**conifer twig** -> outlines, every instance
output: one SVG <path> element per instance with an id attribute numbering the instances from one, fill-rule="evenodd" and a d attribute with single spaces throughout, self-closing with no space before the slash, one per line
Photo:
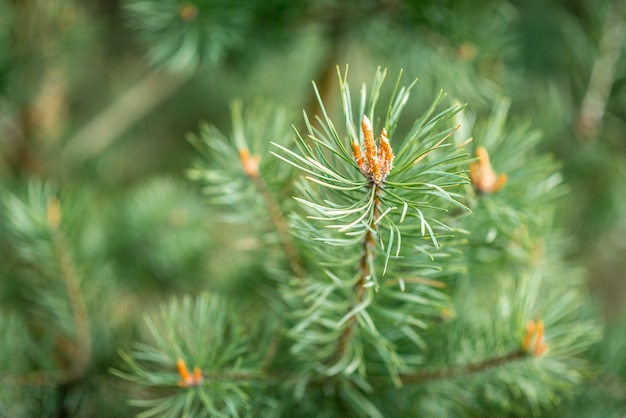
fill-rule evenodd
<path id="1" fill-rule="evenodd" d="M 420 372 L 412 375 L 407 375 L 401 376 L 402 384 L 409 384 L 428 383 L 441 380 L 458 378 L 479 373 L 523 359 L 529 356 L 528 352 L 523 349 L 519 349 L 502 356 L 492 358 L 478 362 L 444 369 Z"/>
<path id="2" fill-rule="evenodd" d="M 446 379 L 451 379 L 482 372 L 516 361 L 529 357 L 540 357 L 546 354 L 549 349 L 549 345 L 545 340 L 545 330 L 543 321 L 528 321 L 525 337 L 522 339 L 520 348 L 506 355 L 484 360 L 479 362 L 438 370 L 420 372 L 413 375 L 402 376 L 402 382 L 407 384 L 412 383 L 423 383 Z"/>
<path id="3" fill-rule="evenodd" d="M 80 287 L 80 282 L 60 228 L 61 212 L 59 199 L 55 198 L 51 198 L 47 204 L 47 213 L 48 223 L 50 227 L 55 252 L 65 284 L 74 322 L 76 345 L 77 349 L 72 364 L 72 371 L 75 377 L 81 376 L 85 371 L 89 363 L 91 355 L 91 339 L 88 318 L 85 303 Z"/>
<path id="4" fill-rule="evenodd" d="M 372 183 L 372 187 L 374 187 L 374 203 L 372 206 L 372 212 L 368 228 L 363 239 L 362 246 L 362 255 L 359 262 L 359 275 L 358 280 L 353 288 L 354 301 L 347 311 L 349 312 L 362 302 L 366 283 L 371 274 L 370 263 L 376 243 L 376 225 L 380 212 L 379 206 L 380 202 L 378 195 L 380 191 L 380 185 Z M 336 356 L 338 360 L 343 354 L 348 343 L 354 332 L 354 328 L 357 323 L 357 317 L 355 313 L 349 320 L 339 340 Z"/>
<path id="5" fill-rule="evenodd" d="M 151 111 L 155 107 L 173 94 L 183 83 L 189 79 L 192 73 L 184 73 L 180 76 L 174 77 L 163 73 L 153 72 L 150 73 L 120 96 L 71 137 L 66 145 L 66 151 L 73 157 L 78 157 L 84 159 L 91 157 L 101 152 L 135 123 Z"/>
<path id="6" fill-rule="evenodd" d="M 373 201 L 370 207 L 370 215 L 368 227 L 364 235 L 362 247 L 363 252 L 359 262 L 359 273 L 358 280 L 354 287 L 354 302 L 348 309 L 349 313 L 362 302 L 367 280 L 371 279 L 372 273 L 370 266 L 376 244 L 377 224 L 381 215 L 380 206 L 380 196 L 385 181 L 393 166 L 394 154 L 389 142 L 386 129 L 382 128 L 378 146 L 374 138 L 372 124 L 367 116 L 363 115 L 361 122 L 364 146 L 364 156 L 360 144 L 354 141 L 352 147 L 355 160 L 362 174 L 369 179 L 368 187 L 373 196 Z M 337 351 L 338 359 L 342 356 L 346 346 L 353 334 L 357 321 L 357 317 L 355 313 L 350 318 L 339 340 Z"/>
<path id="7" fill-rule="evenodd" d="M 614 80 L 616 68 L 618 63 L 622 45 L 626 34 L 626 20 L 624 16 L 626 11 L 620 9 L 614 3 L 610 3 L 607 12 L 606 20 L 598 48 L 598 56 L 594 63 L 586 92 L 581 105 L 578 122 L 578 132 L 583 139 L 592 139 L 597 135 L 606 107 Z"/>
<path id="8" fill-rule="evenodd" d="M 0 377 L 0 385 L 5 386 L 26 386 L 30 387 L 53 386 L 59 386 L 68 383 L 75 378 L 74 374 L 63 371 L 51 371 L 47 372 L 32 372 L 13 375 L 14 374 L 5 375 Z"/>
<path id="9" fill-rule="evenodd" d="M 249 179 L 253 182 L 257 190 L 263 199 L 269 212 L 273 224 L 277 232 L 292 272 L 299 277 L 304 277 L 306 273 L 302 260 L 291 238 L 288 225 L 283 216 L 279 206 L 273 197 L 267 186 L 260 175 L 258 169 L 259 159 L 259 155 L 250 155 L 248 148 L 242 148 L 239 152 L 241 161 L 244 171 Z"/>
<path id="10" fill-rule="evenodd" d="M 47 222 L 50 230 L 54 251 L 66 289 L 74 323 L 75 337 L 75 345 L 67 348 L 70 359 L 70 368 L 65 370 L 41 371 L 0 375 L 0 386 L 27 386 L 31 387 L 52 386 L 61 386 L 69 384 L 84 375 L 90 361 L 92 344 L 85 302 L 80 287 L 80 282 L 73 263 L 62 232 L 60 228 L 61 218 L 60 202 L 55 196 L 48 200 L 46 207 Z"/>
<path id="11" fill-rule="evenodd" d="M 255 184 L 266 204 L 274 225 L 278 233 L 290 267 L 294 274 L 299 277 L 304 277 L 306 273 L 303 263 L 290 235 L 288 226 L 278 205 L 271 194 L 263 180 L 260 177 L 255 180 Z"/>

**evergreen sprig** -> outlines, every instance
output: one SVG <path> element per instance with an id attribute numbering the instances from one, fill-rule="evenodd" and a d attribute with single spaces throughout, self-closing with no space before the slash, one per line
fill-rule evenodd
<path id="1" fill-rule="evenodd" d="M 241 0 L 190 0 L 186 1 L 174 0 L 129 0 L 124 3 L 129 24 L 147 48 L 147 53 L 152 64 L 178 71 L 192 71 L 200 67 L 214 68 L 222 64 L 247 63 L 262 50 L 271 50 L 293 39 L 293 12 L 302 12 L 303 4 L 298 1 L 274 0 L 267 1 L 262 4 Z M 271 26 L 266 25 L 268 21 L 272 22 Z"/>
<path id="2" fill-rule="evenodd" d="M 29 304 L 29 311 L 19 316 L 8 314 L 11 319 L 7 324 L 21 327 L 18 333 L 23 337 L 14 341 L 21 346 L 21 353 L 12 353 L 16 360 L 0 373 L 1 384 L 12 390 L 54 402 L 54 395 L 50 388 L 63 385 L 69 386 L 82 379 L 88 380 L 93 351 L 91 323 L 86 301 L 94 295 L 84 290 L 83 268 L 76 260 L 75 240 L 82 232 L 72 228 L 77 208 L 72 204 L 62 205 L 55 188 L 50 183 L 32 182 L 24 191 L 16 193 L 5 193 L 2 200 L 4 212 L 8 220 L 6 224 L 8 239 L 12 250 L 6 262 L 10 264 L 10 274 L 22 279 L 18 282 L 16 296 Z M 95 278 L 91 283 L 90 290 L 95 291 L 101 283 Z M 16 410 L 22 406 L 17 402 Z M 33 408 L 30 413 L 38 414 Z M 69 214 L 69 220 L 62 217 Z M 7 315 L 2 311 L 0 316 Z"/>
<path id="3" fill-rule="evenodd" d="M 11 221 L 9 225 L 9 232 L 12 236 L 17 259 L 24 264 L 24 276 L 29 279 L 23 293 L 32 303 L 31 314 L 39 325 L 51 325 L 60 332 L 59 338 L 64 338 L 68 340 L 67 344 L 75 344 L 72 361 L 80 362 L 71 367 L 77 367 L 76 373 L 83 373 L 90 353 L 90 332 L 84 304 L 84 296 L 80 288 L 80 279 L 61 226 L 61 205 L 54 193 L 53 187 L 48 184 L 40 184 L 32 183 L 24 196 L 8 195 L 4 202 Z"/>
<path id="4" fill-rule="evenodd" d="M 409 132 L 402 138 L 397 137 L 396 126 L 415 82 L 403 88 L 398 78 L 387 107 L 383 109 L 384 119 L 377 118 L 377 105 L 387 71 L 376 72 L 369 95 L 365 86 L 361 90 L 358 109 L 355 115 L 346 75 L 339 74 L 345 129 L 341 132 L 332 121 L 320 98 L 321 115 L 315 127 L 305 115 L 308 138 L 297 135 L 297 151 L 277 145 L 276 156 L 302 171 L 306 177 L 298 186 L 296 199 L 305 210 L 306 218 L 292 213 L 292 225 L 302 244 L 312 250 L 309 275 L 297 285 L 302 307 L 294 311 L 295 324 L 289 332 L 294 343 L 290 351 L 305 363 L 311 363 L 312 376 L 302 375 L 301 386 L 316 373 L 351 376 L 358 381 L 370 374 L 387 374 L 397 386 L 401 385 L 400 375 L 415 369 L 421 361 L 416 352 L 426 345 L 418 333 L 451 310 L 442 289 L 447 283 L 433 278 L 450 274 L 439 267 L 438 262 L 450 255 L 450 250 L 442 248 L 454 230 L 446 224 L 458 216 L 454 210 L 467 210 L 455 190 L 469 181 L 462 166 L 468 155 L 447 141 L 456 129 L 448 125 L 462 105 L 435 112 L 443 96 L 438 97 L 424 114 L 415 120 Z M 377 151 L 373 145 L 370 119 L 381 125 L 382 132 Z M 399 150 L 393 159 L 393 151 L 383 151 L 388 143 L 385 135 Z M 389 170 L 378 177 L 374 173 L 377 157 L 380 161 L 380 170 Z M 385 158 L 394 160 L 385 169 Z M 353 119 L 365 116 L 357 125 Z"/>
<path id="5" fill-rule="evenodd" d="M 250 409 L 250 388 L 259 385 L 264 363 L 264 350 L 258 346 L 260 334 L 257 330 L 264 325 L 253 322 L 239 311 L 233 302 L 205 293 L 194 298 L 186 297 L 180 301 L 175 300 L 163 307 L 158 315 L 147 317 L 146 321 L 153 345 L 137 344 L 132 353 L 120 352 L 128 371 L 112 370 L 114 374 L 144 386 L 166 388 L 162 397 L 151 399 L 137 399 L 130 402 L 134 405 L 145 409 L 138 417 L 212 416 L 221 417 L 239 416 Z M 189 372 L 187 365 L 195 371 Z M 178 362 L 178 370 L 173 369 Z"/>
<path id="6" fill-rule="evenodd" d="M 561 261 L 566 246 L 553 224 L 555 197 L 564 193 L 557 164 L 551 157 L 533 155 L 534 144 L 540 139 L 540 134 L 527 125 L 519 124 L 512 130 L 507 122 L 508 101 L 497 103 L 491 119 L 474 126 L 465 119 L 465 125 L 479 146 L 488 147 L 495 172 L 508 174 L 508 182 L 496 193 L 482 193 L 475 182 L 468 198 L 473 214 L 461 220 L 469 238 L 462 247 L 465 269 L 453 283 L 451 293 L 457 312 L 456 318 L 427 333 L 425 337 L 434 344 L 426 352 L 427 364 L 447 363 L 452 379 L 438 381 L 426 388 L 414 388 L 418 397 L 441 396 L 445 410 L 467 411 L 467 406 L 458 404 L 456 399 L 448 398 L 446 394 L 464 390 L 470 398 L 478 400 L 469 408 L 477 414 L 492 414 L 499 410 L 507 409 L 519 414 L 531 412 L 536 415 L 558 403 L 561 396 L 588 376 L 591 368 L 578 356 L 598 339 L 601 330 L 585 307 L 588 303 L 582 290 L 579 272 Z M 514 356 L 520 339 L 531 322 L 540 319 L 546 330 L 545 340 L 549 346 L 548 352 L 538 356 Z M 476 364 L 477 359 L 510 357 L 502 367 L 485 369 L 474 377 L 466 376 L 466 364 Z M 437 414 L 441 407 L 422 403 L 421 412 L 427 414 Z M 489 360 L 478 360 L 478 365 L 489 364 Z"/>
<path id="7" fill-rule="evenodd" d="M 43 414 L 42 405 L 33 400 L 43 400 L 45 404 L 54 398 L 53 390 L 50 385 L 62 380 L 46 353 L 53 346 L 49 338 L 32 339 L 30 333 L 25 332 L 28 326 L 18 315 L 1 310 L 0 315 L 0 335 L 12 337 L 0 339 L 0 416 L 34 416 Z M 33 366 L 37 367 L 41 372 L 33 372 Z M 31 402 L 23 401 L 30 398 Z"/>
<path id="8" fill-rule="evenodd" d="M 302 273 L 303 266 L 298 251 L 294 246 L 284 214 L 288 202 L 280 198 L 291 180 L 292 171 L 276 164 L 270 154 L 270 140 L 286 145 L 291 142 L 286 113 L 281 109 L 259 102 L 244 111 L 241 102 L 235 100 L 231 107 L 233 124 L 232 129 L 232 140 L 228 139 L 215 126 L 203 125 L 199 136 L 191 135 L 187 138 L 205 157 L 204 161 L 199 161 L 188 172 L 188 176 L 203 186 L 203 192 L 212 204 L 224 210 L 219 215 L 223 221 L 244 226 L 246 238 L 260 241 L 264 250 L 268 247 L 283 249 L 292 273 L 297 275 Z"/>
<path id="9" fill-rule="evenodd" d="M 260 311 L 270 326 L 263 328 L 255 315 L 239 316 L 234 307 L 241 304 L 225 295 L 208 295 L 171 302 L 157 319 L 147 320 L 153 344 L 138 344 L 133 352 L 122 354 L 128 370 L 114 373 L 141 386 L 163 387 L 162 396 L 134 402 L 147 409 L 143 415 L 201 413 L 243 415 L 260 411 L 276 417 L 295 414 L 336 416 L 343 410 L 359 416 L 381 417 L 390 414 L 416 416 L 452 411 L 485 414 L 506 411 L 540 411 L 554 405 L 566 391 L 583 379 L 588 369 L 579 356 L 598 336 L 598 326 L 580 308 L 586 304 L 573 273 L 565 280 L 551 275 L 568 270 L 559 261 L 564 249 L 551 221 L 554 196 L 562 193 L 557 165 L 548 157 L 535 157 L 530 152 L 540 135 L 525 126 L 508 131 L 506 101 L 497 106 L 489 123 L 474 127 L 461 105 L 440 109 L 443 94 L 401 134 L 400 119 L 415 82 L 402 88 L 400 77 L 391 90 L 388 104 L 381 113 L 377 104 L 382 96 L 386 71 L 378 70 L 369 92 L 363 87 L 355 113 L 346 73 L 339 75 L 343 129 L 338 128 L 317 91 L 321 113 L 313 122 L 304 114 L 306 137 L 296 131 L 295 143 L 287 136 L 284 117 L 273 118 L 272 108 L 259 106 L 245 113 L 237 102 L 233 106 L 233 127 L 230 139 L 208 126 L 190 140 L 209 158 L 189 171 L 191 177 L 205 185 L 209 202 L 228 210 L 227 217 L 248 228 L 266 244 L 257 248 L 264 259 L 264 275 L 272 276 L 273 290 L 262 295 L 267 306 Z M 292 184 L 292 167 L 302 175 L 293 186 L 294 201 L 279 199 Z M 475 160 L 464 149 L 471 142 L 458 133 L 471 134 L 477 143 Z M 290 269 L 277 268 L 279 259 L 287 260 Z M 469 405 L 457 400 L 462 392 L 472 401 Z M 430 396 L 442 403 L 428 403 Z"/>

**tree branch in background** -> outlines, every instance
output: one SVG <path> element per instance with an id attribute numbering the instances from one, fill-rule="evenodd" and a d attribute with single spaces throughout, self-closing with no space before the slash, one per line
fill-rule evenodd
<path id="1" fill-rule="evenodd" d="M 597 137 L 606 108 L 615 76 L 616 69 L 619 59 L 626 30 L 626 20 L 624 16 L 625 12 L 612 2 L 608 8 L 605 22 L 598 48 L 598 55 L 594 63 L 587 90 L 581 105 L 577 126 L 577 132 L 581 140 L 592 140 Z"/>
<path id="2" fill-rule="evenodd" d="M 182 85 L 190 78 L 193 73 L 188 72 L 175 76 L 159 72 L 151 72 L 144 78 L 113 102 L 73 135 L 66 145 L 65 151 L 70 157 L 83 160 L 94 156 L 103 151 L 139 120 L 144 117 L 153 109 L 172 95 Z"/>
<path id="3" fill-rule="evenodd" d="M 299 253 L 291 238 L 286 220 L 284 218 L 279 206 L 273 197 L 267 186 L 259 174 L 258 167 L 260 160 L 260 155 L 250 155 L 248 148 L 243 148 L 239 150 L 239 154 L 242 166 L 246 175 L 254 184 L 258 192 L 264 201 L 279 237 L 290 267 L 293 273 L 298 277 L 303 277 L 307 274 L 305 268 Z"/>
<path id="4" fill-rule="evenodd" d="M 505 355 L 489 359 L 476 363 L 472 363 L 465 365 L 440 370 L 426 371 L 412 375 L 406 376 L 402 376 L 402 380 L 403 384 L 414 384 L 434 382 L 439 380 L 452 379 L 482 372 L 517 361 L 527 358 L 529 356 L 524 350 L 520 349 Z"/>
<path id="5" fill-rule="evenodd" d="M 82 376 L 85 372 L 90 361 L 91 353 L 91 338 L 86 307 L 84 299 L 80 288 L 80 282 L 60 228 L 61 214 L 60 203 L 57 198 L 52 198 L 48 201 L 47 208 L 47 216 L 52 235 L 53 243 L 56 255 L 66 287 L 69 301 L 74 322 L 76 345 L 72 354 L 71 373 L 76 377 Z"/>

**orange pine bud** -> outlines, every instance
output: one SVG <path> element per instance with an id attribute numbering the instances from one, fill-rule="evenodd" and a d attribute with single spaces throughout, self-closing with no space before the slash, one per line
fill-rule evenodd
<path id="1" fill-rule="evenodd" d="M 194 382 L 196 385 L 200 384 L 203 382 L 203 378 L 201 369 L 199 367 L 195 367 L 193 376 Z"/>
<path id="2" fill-rule="evenodd" d="M 549 350 L 549 345 L 545 342 L 544 325 L 543 321 L 530 321 L 527 325 L 527 330 L 521 345 L 522 350 L 537 357 L 544 355 Z"/>
<path id="3" fill-rule="evenodd" d="M 487 150 L 483 147 L 479 147 L 476 151 L 477 156 L 480 160 L 476 163 L 470 163 L 470 176 L 473 186 L 478 192 L 491 194 L 497 192 L 506 184 L 508 177 L 505 173 L 498 176 L 492 168 Z"/>
<path id="4" fill-rule="evenodd" d="M 379 183 L 382 177 L 381 174 L 380 165 L 378 159 L 378 151 L 374 139 L 372 126 L 371 122 L 367 116 L 363 115 L 361 124 L 364 140 L 367 161 L 369 169 L 369 173 L 372 179 L 375 183 Z"/>
<path id="5" fill-rule="evenodd" d="M 195 367 L 193 371 L 193 375 L 189 373 L 189 372 L 183 359 L 179 358 L 177 361 L 177 366 L 179 374 L 182 379 L 178 382 L 178 386 L 185 388 L 192 386 L 196 386 L 202 384 L 204 379 L 203 378 L 201 369 L 199 367 Z"/>
<path id="6" fill-rule="evenodd" d="M 361 125 L 365 149 L 365 158 L 363 158 L 361 147 L 355 139 L 352 143 L 352 148 L 355 159 L 363 175 L 367 177 L 376 184 L 383 182 L 393 167 L 394 154 L 389 142 L 387 131 L 383 127 L 379 140 L 379 146 L 377 146 L 373 135 L 373 130 L 371 122 L 367 116 L 363 114 Z"/>
<path id="7" fill-rule="evenodd" d="M 186 22 L 190 22 L 194 21 L 197 17 L 198 15 L 198 11 L 197 7 L 192 4 L 188 2 L 184 3 L 183 3 L 179 9 L 179 16 Z"/>
<path id="8" fill-rule="evenodd" d="M 363 175 L 367 176 L 368 174 L 368 168 L 366 162 L 364 161 L 360 145 L 358 143 L 355 139 L 352 143 L 352 148 L 355 160 L 359 168 Z"/>
<path id="9" fill-rule="evenodd" d="M 47 202 L 47 207 L 46 207 L 48 223 L 52 229 L 56 229 L 59 227 L 61 220 L 61 212 L 60 201 L 55 197 L 50 197 Z"/>
<path id="10" fill-rule="evenodd" d="M 384 127 L 381 132 L 380 141 L 380 162 L 382 173 L 382 179 L 384 180 L 389 173 L 393 167 L 393 161 L 395 156 L 389 142 L 386 129 Z"/>
<path id="11" fill-rule="evenodd" d="M 248 148 L 243 148 L 239 150 L 239 154 L 242 165 L 244 171 L 247 176 L 254 179 L 259 177 L 259 170 L 260 156 L 255 154 L 256 155 L 250 155 Z"/>
<path id="12" fill-rule="evenodd" d="M 177 361 L 177 366 L 179 374 L 181 378 L 181 379 L 178 383 L 179 386 L 184 387 L 188 386 L 188 383 L 190 379 L 190 375 L 188 371 L 185 363 L 183 359 L 179 358 Z"/>
<path id="13" fill-rule="evenodd" d="M 528 321 L 526 333 L 522 342 L 521 346 L 524 351 L 528 351 L 529 346 L 531 342 L 532 337 L 535 333 L 535 323 L 534 321 L 530 321 L 529 323 Z"/>

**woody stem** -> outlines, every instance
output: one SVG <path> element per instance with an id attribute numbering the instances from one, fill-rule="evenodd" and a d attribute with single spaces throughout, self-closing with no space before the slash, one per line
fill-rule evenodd
<path id="1" fill-rule="evenodd" d="M 90 360 L 91 352 L 91 339 L 86 306 L 80 286 L 80 281 L 70 255 L 69 250 L 66 245 L 63 234 L 58 226 L 51 225 L 52 238 L 56 255 L 65 284 L 74 322 L 76 344 L 78 351 L 76 356 L 74 356 L 73 372 L 77 376 L 81 376 L 87 367 Z"/>
<path id="2" fill-rule="evenodd" d="M 264 201 L 267 207 L 274 226 L 279 236 L 281 244 L 284 250 L 290 267 L 293 273 L 298 277 L 304 277 L 306 273 L 301 257 L 295 246 L 291 237 L 287 223 L 283 216 L 282 212 L 267 187 L 265 183 L 260 176 L 250 176 Z"/>
<path id="3" fill-rule="evenodd" d="M 379 195 L 381 191 L 381 186 L 375 183 L 371 183 L 373 198 L 373 203 L 371 207 L 371 215 L 369 221 L 369 226 L 364 236 L 362 243 L 362 255 L 359 262 L 359 272 L 358 279 L 353 288 L 353 302 L 348 308 L 347 312 L 351 311 L 362 302 L 366 290 L 365 285 L 372 273 L 371 268 L 371 261 L 373 257 L 376 244 L 376 222 L 380 214 L 380 202 Z M 340 337 L 336 353 L 336 359 L 341 358 L 348 344 L 354 333 L 357 323 L 357 318 L 356 314 L 350 317 Z"/>
<path id="4" fill-rule="evenodd" d="M 403 384 L 412 384 L 427 383 L 435 381 L 458 378 L 482 372 L 517 361 L 524 359 L 528 356 L 527 352 L 521 349 L 519 349 L 505 355 L 484 360 L 479 362 L 438 370 L 424 371 L 411 375 L 406 375 L 401 377 Z"/>

